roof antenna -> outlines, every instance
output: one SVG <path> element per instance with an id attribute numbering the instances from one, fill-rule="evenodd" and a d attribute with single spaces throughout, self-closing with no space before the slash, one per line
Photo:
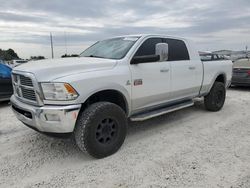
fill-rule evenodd
<path id="1" fill-rule="evenodd" d="M 54 58 L 54 54 L 53 45 L 52 33 L 50 31 L 50 36 L 51 48 L 52 60 Z"/>

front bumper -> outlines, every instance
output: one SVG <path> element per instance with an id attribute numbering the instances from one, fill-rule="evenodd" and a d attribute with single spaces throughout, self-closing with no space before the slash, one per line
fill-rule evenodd
<path id="1" fill-rule="evenodd" d="M 34 129 L 35 129 L 41 132 L 52 133 L 69 133 L 73 132 L 78 114 L 80 110 L 81 106 L 80 104 L 74 105 L 61 106 L 47 105 L 39 107 L 40 106 L 35 106 L 24 103 L 18 100 L 17 100 L 15 96 L 12 96 L 10 100 L 11 102 L 13 111 L 16 116 L 20 121 Z"/>

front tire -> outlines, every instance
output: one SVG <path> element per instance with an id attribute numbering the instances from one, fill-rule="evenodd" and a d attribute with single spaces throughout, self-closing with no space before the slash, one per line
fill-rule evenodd
<path id="1" fill-rule="evenodd" d="M 220 82 L 215 82 L 212 88 L 207 96 L 205 96 L 204 101 L 205 107 L 207 110 L 215 112 L 221 110 L 224 105 L 225 100 L 226 96 L 226 89 L 224 84 Z"/>
<path id="2" fill-rule="evenodd" d="M 127 126 L 127 120 L 125 112 L 117 105 L 112 103 L 106 102 L 99 102 L 91 105 L 80 114 L 79 115 L 74 132 L 75 140 L 77 145 L 83 152 L 87 152 L 90 155 L 96 158 L 103 158 L 113 154 L 120 148 L 124 141 L 126 136 Z"/>

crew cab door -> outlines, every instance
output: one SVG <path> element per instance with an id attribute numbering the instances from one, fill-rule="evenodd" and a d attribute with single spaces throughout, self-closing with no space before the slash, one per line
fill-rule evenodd
<path id="1" fill-rule="evenodd" d="M 192 98 L 198 95 L 201 85 L 203 73 L 203 70 L 201 61 L 197 60 L 190 60 L 190 55 L 188 51 L 188 49 L 184 41 L 175 39 L 171 39 L 165 38 L 166 39 L 162 39 L 169 45 L 169 56 L 168 60 L 170 64 L 171 68 L 171 100 L 175 101 L 176 100 L 180 100 L 185 99 Z"/>
<path id="2" fill-rule="evenodd" d="M 131 75 L 132 79 L 132 104 L 133 110 L 138 110 L 143 109 L 147 107 L 157 105 L 164 102 L 168 100 L 170 95 L 170 62 L 166 61 L 158 61 L 156 62 L 151 62 L 135 64 L 130 64 Z M 163 42 L 161 38 L 149 38 L 144 41 L 138 49 L 134 56 L 142 56 L 155 55 L 156 44 Z"/>

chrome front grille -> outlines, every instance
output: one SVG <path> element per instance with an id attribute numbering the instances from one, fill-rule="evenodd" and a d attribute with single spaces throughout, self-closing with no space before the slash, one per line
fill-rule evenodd
<path id="1" fill-rule="evenodd" d="M 33 84 L 31 79 L 22 75 L 20 75 L 20 81 L 21 85 L 33 87 Z"/>
<path id="2" fill-rule="evenodd" d="M 29 102 L 37 104 L 37 99 L 35 90 L 33 82 L 31 78 L 25 75 L 23 75 L 14 73 L 12 74 L 13 82 L 14 94 L 19 98 Z"/>
<path id="3" fill-rule="evenodd" d="M 22 88 L 22 94 L 23 98 L 34 101 L 36 101 L 36 98 L 34 90 L 33 90 Z"/>

